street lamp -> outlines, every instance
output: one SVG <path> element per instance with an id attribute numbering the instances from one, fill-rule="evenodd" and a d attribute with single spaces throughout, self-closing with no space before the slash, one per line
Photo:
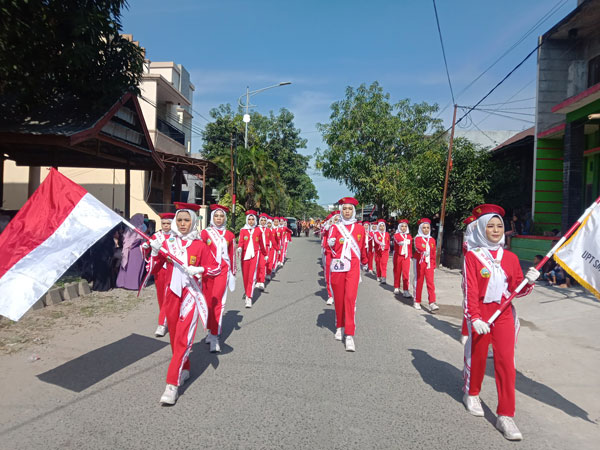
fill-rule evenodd
<path id="1" fill-rule="evenodd" d="M 249 109 L 257 105 L 250 104 L 250 97 L 251 97 L 261 92 L 278 87 L 292 84 L 290 81 L 280 82 L 280 83 L 255 90 L 250 91 L 248 85 L 246 89 L 246 93 L 241 95 L 238 100 L 238 105 L 246 110 L 243 119 L 244 124 L 245 122 L 244 148 L 248 150 L 248 125 L 251 119 L 250 118 Z M 234 186 L 232 198 L 232 226 L 235 227 L 235 208 L 237 189 L 237 178 L 235 175 L 237 163 L 236 162 L 236 157 L 233 158 L 234 172 Z M 245 96 L 245 103 L 241 102 Z"/>

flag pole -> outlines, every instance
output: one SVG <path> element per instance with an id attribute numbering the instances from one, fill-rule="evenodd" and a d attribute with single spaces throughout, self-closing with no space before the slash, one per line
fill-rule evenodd
<path id="1" fill-rule="evenodd" d="M 545 256 L 535 267 L 538 272 L 546 263 L 558 250 L 565 242 L 577 229 L 600 203 L 600 197 L 598 197 L 584 212 L 580 217 L 552 248 Z M 490 318 L 487 323 L 491 325 L 504 310 L 508 307 L 519 292 L 524 288 L 528 281 L 527 279 L 523 279 L 523 281 L 519 284 L 515 290 Z"/>

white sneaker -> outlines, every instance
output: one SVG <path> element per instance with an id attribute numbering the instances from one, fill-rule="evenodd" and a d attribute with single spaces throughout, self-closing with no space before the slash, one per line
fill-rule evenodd
<path id="1" fill-rule="evenodd" d="M 408 290 L 404 290 L 403 293 L 403 297 L 408 298 L 412 297 L 411 296 L 410 292 Z"/>
<path id="2" fill-rule="evenodd" d="M 431 303 L 429 304 L 430 310 L 431 312 L 439 310 L 439 306 L 434 302 L 435 303 Z"/>
<path id="3" fill-rule="evenodd" d="M 247 297 L 246 296 L 245 303 L 245 307 L 247 308 L 251 308 L 252 306 L 252 299 Z"/>
<path id="4" fill-rule="evenodd" d="M 494 349 L 490 348 L 488 350 L 487 358 L 492 359 L 493 359 L 494 355 L 493 350 Z"/>
<path id="5" fill-rule="evenodd" d="M 381 278 L 379 277 L 377 277 L 377 281 L 380 282 L 381 282 Z"/>
<path id="6" fill-rule="evenodd" d="M 483 417 L 484 413 L 479 396 L 471 396 L 465 393 L 463 397 L 463 403 L 469 413 L 475 416 L 479 417 Z"/>
<path id="7" fill-rule="evenodd" d="M 422 309 L 420 303 L 415 302 L 414 305 L 413 305 L 416 310 L 420 310 Z"/>
<path id="8" fill-rule="evenodd" d="M 213 353 L 219 353 L 222 351 L 221 350 L 218 337 L 215 336 L 211 341 L 210 344 L 210 352 Z"/>
<path id="9" fill-rule="evenodd" d="M 155 332 L 155 336 L 158 337 L 164 337 L 167 331 L 167 327 L 162 325 L 159 325 L 156 330 Z"/>
<path id="10" fill-rule="evenodd" d="M 340 341 L 342 341 L 343 337 L 343 328 L 337 328 L 335 334 L 335 340 Z"/>
<path id="11" fill-rule="evenodd" d="M 400 289 L 399 288 L 395 288 L 394 291 L 394 295 L 398 295 L 400 293 Z"/>
<path id="12" fill-rule="evenodd" d="M 519 441 L 523 439 L 522 434 L 514 422 L 513 417 L 503 416 L 498 416 L 496 424 L 496 428 L 503 433 L 503 436 L 508 440 Z"/>
<path id="13" fill-rule="evenodd" d="M 256 286 L 257 289 L 264 290 L 265 287 L 263 283 L 257 283 Z"/>
<path id="14" fill-rule="evenodd" d="M 327 305 L 331 305 L 335 302 L 334 301 L 333 297 L 329 297 L 326 303 Z"/>
<path id="15" fill-rule="evenodd" d="M 463 346 L 465 345 L 468 340 L 468 336 L 463 336 L 465 335 L 461 336 L 460 341 Z"/>
<path id="16" fill-rule="evenodd" d="M 345 348 L 347 352 L 355 352 L 355 346 L 353 338 L 353 336 L 346 336 L 345 344 Z"/>
<path id="17" fill-rule="evenodd" d="M 174 385 L 170 384 L 167 384 L 165 390 L 160 399 L 160 403 L 163 404 L 173 405 L 176 403 L 178 396 L 178 387 Z"/>
<path id="18" fill-rule="evenodd" d="M 179 385 L 181 386 L 189 379 L 190 375 L 190 374 L 189 370 L 182 370 L 180 378 L 180 383 Z"/>

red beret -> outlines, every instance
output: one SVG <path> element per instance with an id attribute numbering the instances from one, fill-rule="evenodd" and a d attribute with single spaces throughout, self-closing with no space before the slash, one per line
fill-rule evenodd
<path id="1" fill-rule="evenodd" d="M 251 215 L 257 216 L 257 215 L 256 211 L 252 210 L 247 210 L 245 213 L 246 216 Z"/>
<path id="2" fill-rule="evenodd" d="M 196 211 L 196 212 L 200 210 L 201 206 L 196 204 L 179 202 L 174 202 L 174 204 L 177 210 L 187 209 L 191 210 Z"/>
<path id="3" fill-rule="evenodd" d="M 470 216 L 463 220 L 463 224 L 467 225 L 473 222 L 478 218 L 473 215 Z"/>
<path id="4" fill-rule="evenodd" d="M 175 215 L 174 213 L 162 213 L 158 214 L 162 221 L 163 220 L 170 220 L 174 219 Z"/>
<path id="5" fill-rule="evenodd" d="M 265 213 L 261 213 L 259 217 L 262 218 L 264 217 L 265 218 L 269 219 L 269 216 Z"/>
<path id="6" fill-rule="evenodd" d="M 404 223 L 408 224 L 410 222 L 406 219 L 401 219 L 399 223 Z"/>
<path id="7" fill-rule="evenodd" d="M 420 224 L 425 223 L 431 224 L 431 220 L 427 218 L 422 218 L 418 220 L 417 224 L 420 225 Z"/>
<path id="8" fill-rule="evenodd" d="M 358 206 L 358 202 L 355 198 L 351 197 L 344 197 L 338 201 L 338 204 L 342 205 L 345 204 L 350 204 L 354 206 Z"/>
<path id="9" fill-rule="evenodd" d="M 472 213 L 477 219 L 481 216 L 487 214 L 496 214 L 502 217 L 505 215 L 505 210 L 501 207 L 497 205 L 491 204 L 483 204 L 474 208 Z"/>
<path id="10" fill-rule="evenodd" d="M 230 211 L 228 207 L 217 204 L 211 204 L 210 207 L 211 211 L 216 211 L 214 210 L 220 209 L 224 211 L 225 213 L 229 213 L 229 211 Z"/>
<path id="11" fill-rule="evenodd" d="M 386 223 L 386 220 L 382 218 L 380 220 L 379 218 L 377 222 L 378 224 L 381 223 Z"/>

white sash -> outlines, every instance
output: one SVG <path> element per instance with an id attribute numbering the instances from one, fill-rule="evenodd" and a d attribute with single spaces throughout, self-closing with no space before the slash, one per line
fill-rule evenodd
<path id="1" fill-rule="evenodd" d="M 218 265 L 220 265 L 222 260 L 225 260 L 231 268 L 231 264 L 227 247 L 227 243 L 223 235 L 219 233 L 211 227 L 205 229 L 215 244 L 217 249 L 215 259 Z"/>
<path id="2" fill-rule="evenodd" d="M 353 224 L 349 232 L 345 225 L 336 224 L 337 228 L 344 237 L 344 241 L 342 251 L 342 257 L 351 260 L 351 252 L 355 252 L 354 253 L 360 261 L 361 257 L 360 247 L 359 246 L 351 233 L 352 233 L 355 225 Z"/>
<path id="3" fill-rule="evenodd" d="M 489 272 L 489 280 L 483 302 L 486 303 L 501 303 L 503 295 L 507 297 L 511 294 L 508 291 L 508 278 L 501 266 L 501 262 L 503 255 L 503 249 L 499 248 L 497 256 L 495 260 L 487 249 L 481 248 L 474 248 L 473 253 Z"/>
<path id="4" fill-rule="evenodd" d="M 408 246 L 410 242 L 410 240 L 406 238 L 404 234 L 400 233 L 396 233 L 400 235 L 402 239 L 402 242 L 397 241 L 399 240 L 394 239 L 397 244 L 401 246 L 401 248 L 400 255 L 406 257 L 408 256 Z"/>
<path id="5" fill-rule="evenodd" d="M 427 267 L 429 270 L 430 266 L 430 263 L 431 257 L 430 253 L 431 249 L 429 243 L 429 239 L 430 241 L 431 237 L 422 237 L 421 235 L 421 238 L 425 241 L 426 245 L 426 249 L 422 254 L 420 262 L 422 262 L 425 257 L 425 253 L 429 253 L 429 255 L 426 260 Z"/>
<path id="6" fill-rule="evenodd" d="M 253 230 L 249 230 L 249 240 L 244 256 L 244 261 L 250 260 L 250 259 L 254 258 L 255 254 L 253 236 L 254 232 L 256 228 L 251 229 Z"/>
<path id="7" fill-rule="evenodd" d="M 377 244 L 380 245 L 381 252 L 385 250 L 385 232 L 383 232 L 377 231 L 374 236 L 374 239 Z M 381 237 L 382 238 L 381 241 L 377 239 L 377 235 L 378 233 Z"/>

